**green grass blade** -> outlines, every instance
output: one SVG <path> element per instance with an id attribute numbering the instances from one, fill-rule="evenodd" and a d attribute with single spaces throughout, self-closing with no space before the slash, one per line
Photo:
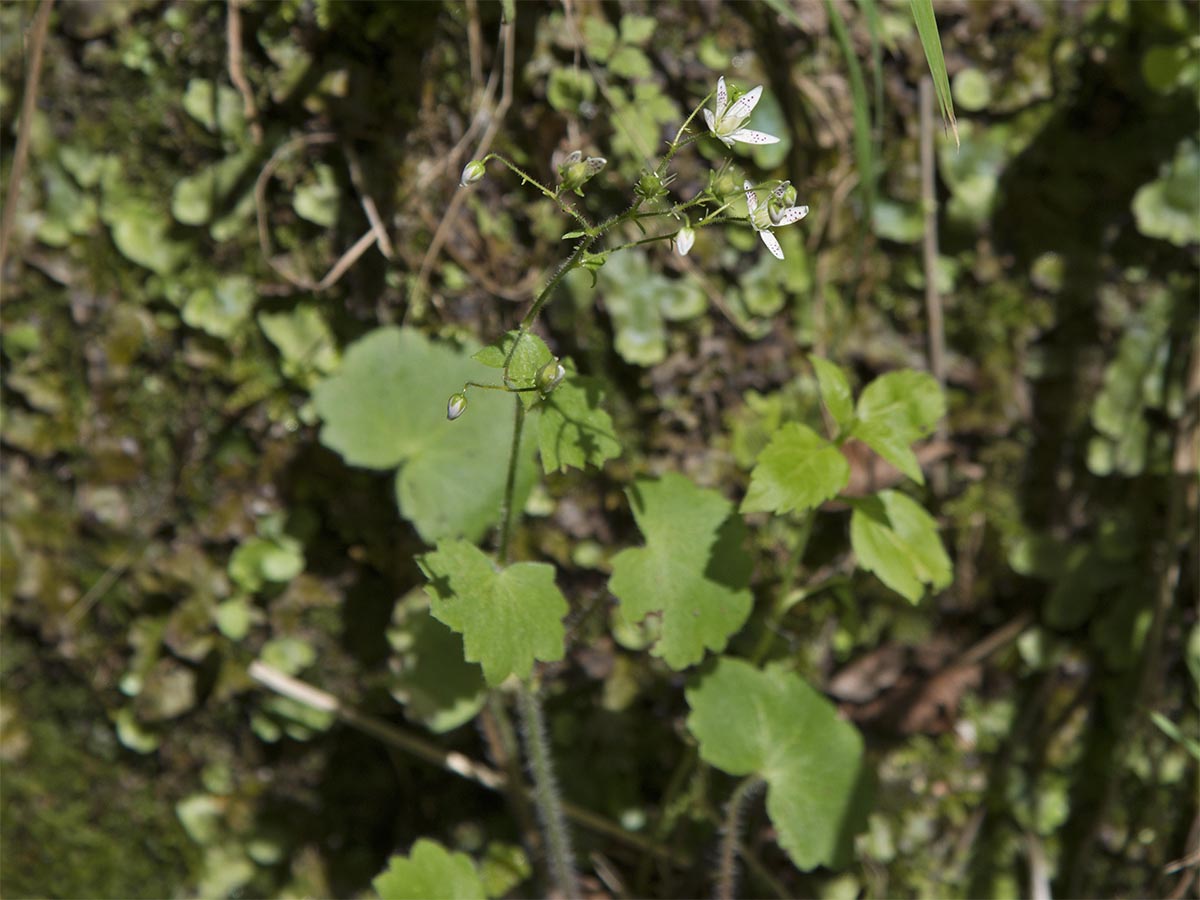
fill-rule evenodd
<path id="1" fill-rule="evenodd" d="M 936 95 L 944 122 L 952 131 L 958 146 L 959 138 L 953 107 L 953 102 L 944 58 L 933 7 L 932 0 L 909 0 L 921 42 L 933 80 Z"/>
<path id="2" fill-rule="evenodd" d="M 872 69 L 874 91 L 873 120 L 873 135 L 876 158 L 882 159 L 883 110 L 884 106 L 883 75 L 883 51 L 881 38 L 883 33 L 882 23 L 875 0 L 858 0 L 864 12 L 871 43 Z"/>
<path id="3" fill-rule="evenodd" d="M 846 23 L 832 0 L 824 0 L 835 37 L 846 60 L 849 72 L 853 106 L 855 154 L 866 210 L 866 217 L 869 222 L 875 201 L 875 169 L 870 120 L 871 110 L 862 69 L 855 52 Z"/>

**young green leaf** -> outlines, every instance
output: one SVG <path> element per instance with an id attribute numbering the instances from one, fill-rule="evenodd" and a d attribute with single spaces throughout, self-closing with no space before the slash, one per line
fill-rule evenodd
<path id="1" fill-rule="evenodd" d="M 840 451 L 810 428 L 798 423 L 789 423 L 779 430 L 759 456 L 751 477 L 751 483 L 740 512 L 768 511 L 780 514 L 811 509 L 837 494 L 849 481 L 849 465 Z"/>
<path id="2" fill-rule="evenodd" d="M 422 838 L 414 844 L 409 857 L 396 855 L 391 858 L 387 869 L 373 880 L 372 885 L 381 900 L 425 900 L 446 898 L 454 900 L 483 900 L 485 895 L 482 883 L 471 859 L 466 854 L 448 851 L 435 841 Z"/>
<path id="3" fill-rule="evenodd" d="M 478 351 L 473 358 L 491 368 L 504 369 L 506 362 L 508 366 L 507 377 L 509 385 L 514 388 L 525 389 L 536 387 L 536 374 L 554 357 L 544 341 L 535 334 L 514 330 L 508 332 L 493 344 Z M 536 392 L 531 391 L 521 396 L 527 407 L 538 400 Z"/>
<path id="4" fill-rule="evenodd" d="M 320 435 L 321 443 L 342 455 L 349 464 L 378 469 L 398 467 L 395 490 L 402 514 L 413 522 L 422 538 L 431 543 L 446 537 L 479 538 L 497 518 L 507 473 L 507 453 L 512 431 L 512 399 L 494 390 L 471 395 L 470 411 L 453 423 L 446 420 L 445 396 L 479 374 L 478 365 L 457 349 L 431 342 L 417 331 L 387 327 L 375 330 L 347 348 L 340 370 L 314 388 L 314 405 L 324 422 Z M 534 479 L 533 441 L 522 441 L 516 504 L 521 505 Z"/>
<path id="5" fill-rule="evenodd" d="M 564 471 L 569 465 L 582 470 L 588 465 L 602 467 L 605 461 L 620 456 L 622 447 L 613 429 L 611 418 L 602 406 L 603 395 L 599 380 L 572 373 L 550 393 L 542 403 L 538 426 L 539 449 L 545 472 Z"/>
<path id="6" fill-rule="evenodd" d="M 440 542 L 436 551 L 419 556 L 418 563 L 429 580 L 433 616 L 463 636 L 466 660 L 481 663 L 488 685 L 496 686 L 512 673 L 525 680 L 530 676 L 534 660 L 557 661 L 564 655 L 564 629 L 562 621 L 568 610 L 567 602 L 554 583 L 554 566 L 542 563 L 518 563 L 500 570 L 481 550 L 463 540 Z"/>
<path id="7" fill-rule="evenodd" d="M 883 375 L 871 382 L 860 395 L 856 410 L 857 419 L 849 435 L 861 440 L 907 476 L 923 484 L 923 475 L 916 457 L 911 448 L 912 443 L 929 435 L 945 412 L 945 404 L 941 388 L 930 374 L 912 370 L 901 370 Z"/>
<path id="8" fill-rule="evenodd" d="M 853 421 L 854 407 L 850 386 L 844 370 L 835 363 L 812 354 L 809 358 L 817 377 L 822 399 L 827 409 L 837 424 L 840 432 L 847 430 Z"/>
<path id="9" fill-rule="evenodd" d="M 699 488 L 682 475 L 671 473 L 658 480 L 640 480 L 627 492 L 638 525 L 646 539 L 645 547 L 624 550 L 614 558 L 609 588 L 620 601 L 624 617 L 633 624 L 653 613 L 661 613 L 661 636 L 652 652 L 677 671 L 701 661 L 707 648 L 719 653 L 749 617 L 753 599 L 748 587 L 752 561 L 742 546 L 747 532 L 739 516 L 734 516 L 732 504 L 715 491 Z"/>
<path id="10" fill-rule="evenodd" d="M 948 586 L 952 577 L 952 565 L 938 535 L 936 522 L 919 504 L 903 494 L 888 490 L 867 498 L 853 501 L 854 509 L 851 519 L 851 543 L 862 568 L 875 573 L 883 583 L 913 603 L 917 603 L 923 596 L 926 583 L 935 591 Z"/>
<path id="11" fill-rule="evenodd" d="M 840 719 L 834 706 L 798 676 L 775 664 L 761 671 L 741 659 L 721 658 L 714 669 L 685 693 L 691 710 L 687 727 L 700 743 L 700 755 L 706 762 L 734 776 L 758 775 L 768 783 L 766 807 L 780 844 L 799 869 L 810 870 L 820 865 L 837 866 L 845 859 L 851 837 L 860 828 L 865 817 L 866 787 L 862 738 L 853 725 Z"/>

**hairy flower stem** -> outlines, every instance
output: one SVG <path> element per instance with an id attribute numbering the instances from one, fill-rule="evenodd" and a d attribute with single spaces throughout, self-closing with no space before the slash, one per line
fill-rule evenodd
<path id="1" fill-rule="evenodd" d="M 534 786 L 534 800 L 541 821 L 546 843 L 545 850 L 553 884 L 559 894 L 566 898 L 578 898 L 580 894 L 561 798 L 554 774 L 551 754 L 539 700 L 534 690 L 529 684 L 521 682 L 518 698 L 527 759 Z"/>
<path id="2" fill-rule="evenodd" d="M 509 557 L 510 536 L 512 528 L 513 509 L 516 475 L 518 465 L 520 444 L 524 425 L 525 409 L 520 396 L 514 398 L 514 426 L 501 512 L 501 522 L 499 540 L 499 556 L 501 565 L 506 565 Z"/>
<path id="3" fill-rule="evenodd" d="M 716 883 L 716 897 L 720 900 L 732 900 L 736 889 L 737 873 L 737 859 L 744 811 L 748 802 L 765 783 L 760 776 L 751 776 L 740 783 L 728 802 L 719 855 L 719 864 Z"/>

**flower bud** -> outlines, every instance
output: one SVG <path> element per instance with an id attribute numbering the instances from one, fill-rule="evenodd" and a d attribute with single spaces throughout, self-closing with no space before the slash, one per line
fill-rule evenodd
<path id="1" fill-rule="evenodd" d="M 535 383 L 540 395 L 545 396 L 555 389 L 565 376 L 565 368 L 557 358 L 552 358 L 536 373 Z"/>
<path id="2" fill-rule="evenodd" d="M 572 151 L 558 167 L 558 171 L 563 190 L 571 190 L 582 196 L 581 187 L 607 165 L 607 159 L 600 157 L 588 157 L 585 161 L 580 151 Z"/>
<path id="3" fill-rule="evenodd" d="M 468 186 L 482 180 L 485 175 L 486 168 L 484 163 L 479 160 L 473 160 L 466 165 L 463 170 L 460 182 L 461 186 Z"/>
<path id="4" fill-rule="evenodd" d="M 452 395 L 449 399 L 447 410 L 447 418 L 452 421 L 458 418 L 466 411 L 467 405 L 467 398 L 465 392 L 460 392 Z"/>
<path id="5" fill-rule="evenodd" d="M 677 234 L 675 238 L 676 250 L 680 256 L 686 256 L 693 245 L 695 238 L 695 232 L 689 225 L 682 228 Z"/>

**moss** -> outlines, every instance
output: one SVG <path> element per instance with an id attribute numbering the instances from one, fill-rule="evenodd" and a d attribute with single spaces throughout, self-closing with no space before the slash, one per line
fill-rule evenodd
<path id="1" fill-rule="evenodd" d="M 155 783 L 155 761 L 136 757 L 119 746 L 102 708 L 86 684 L 65 675 L 66 670 L 45 661 L 31 642 L 8 629 L 3 640 L 5 677 L 4 705 L 15 714 L 5 730 L 25 733 L 18 743 L 19 760 L 6 759 L 0 821 L 4 839 L 0 844 L 0 894 L 10 897 L 164 897 L 176 895 L 197 862 L 197 853 L 176 819 L 173 803 Z"/>

